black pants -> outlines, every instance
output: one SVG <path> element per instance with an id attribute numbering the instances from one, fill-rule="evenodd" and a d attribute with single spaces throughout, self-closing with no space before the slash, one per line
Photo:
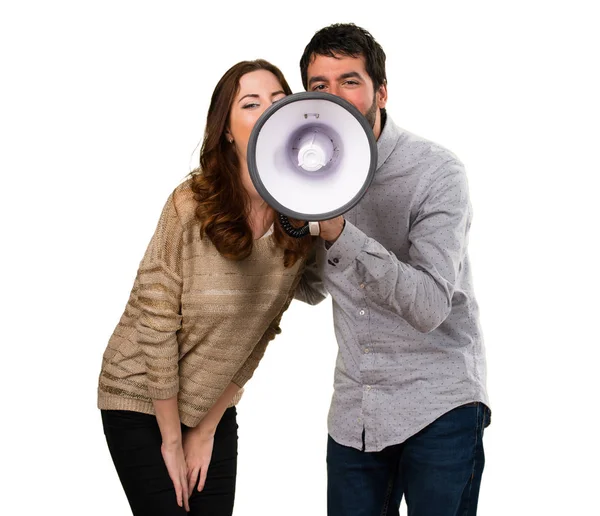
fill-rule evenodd
<path id="1" fill-rule="evenodd" d="M 233 407 L 226 410 L 216 430 L 213 451 L 205 486 L 202 492 L 197 491 L 197 482 L 190 499 L 190 513 L 186 513 L 185 509 L 177 505 L 175 490 L 161 454 L 162 437 L 155 416 L 136 412 L 115 410 L 101 410 L 104 431 L 112 459 L 134 515 L 139 516 L 204 515 L 219 516 L 231 516 L 233 511 L 237 464 L 237 432 L 236 409 Z M 182 434 L 190 429 L 182 424 Z"/>

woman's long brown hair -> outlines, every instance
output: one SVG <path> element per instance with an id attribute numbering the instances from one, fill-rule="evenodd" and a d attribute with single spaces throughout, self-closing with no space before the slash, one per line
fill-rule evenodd
<path id="1" fill-rule="evenodd" d="M 247 220 L 250 203 L 249 197 L 241 181 L 239 160 L 233 146 L 226 140 L 225 130 L 228 125 L 231 107 L 239 89 L 240 80 L 243 75 L 254 71 L 265 70 L 274 74 L 288 96 L 292 92 L 283 74 L 277 67 L 266 61 L 260 59 L 252 61 L 243 61 L 230 68 L 219 81 L 213 93 L 208 111 L 206 127 L 200 155 L 200 167 L 192 172 L 192 189 L 198 202 L 195 214 L 201 223 L 201 234 L 207 236 L 223 256 L 235 260 L 243 260 L 251 254 L 253 246 L 253 235 Z M 276 220 L 274 227 L 274 238 L 277 245 L 284 249 L 284 267 L 290 267 L 300 258 L 306 256 L 312 244 L 313 237 L 294 238 L 287 235 Z"/>

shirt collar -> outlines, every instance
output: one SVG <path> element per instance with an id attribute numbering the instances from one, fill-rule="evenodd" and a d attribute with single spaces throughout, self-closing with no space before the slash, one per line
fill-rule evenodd
<path id="1" fill-rule="evenodd" d="M 377 141 L 377 146 L 378 160 L 376 169 L 378 170 L 388 158 L 396 146 L 401 134 L 401 130 L 392 120 L 385 110 L 382 110 L 382 121 L 383 127 L 378 140 Z"/>

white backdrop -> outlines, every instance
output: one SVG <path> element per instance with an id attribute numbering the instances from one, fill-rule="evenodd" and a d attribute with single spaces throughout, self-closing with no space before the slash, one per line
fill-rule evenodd
<path id="1" fill-rule="evenodd" d="M 451 148 L 467 165 L 474 213 L 470 250 L 486 342 L 493 421 L 485 436 L 487 462 L 481 490 L 480 515 L 590 514 L 597 510 L 598 449 L 595 419 L 598 405 L 597 368 L 599 290 L 597 193 L 599 117 L 598 29 L 591 2 L 461 1 L 296 3 L 256 0 L 252 2 L 2 1 L 0 9 L 0 155 L 2 246 L 1 418 L 2 514 L 127 515 L 127 505 L 104 442 L 95 396 L 101 354 L 126 302 L 135 272 L 167 196 L 196 162 L 195 146 L 201 140 L 209 98 L 220 75 L 236 61 L 263 57 L 280 66 L 295 92 L 302 89 L 297 61 L 313 32 L 330 23 L 352 21 L 370 30 L 388 54 L 389 112 L 400 126 Z M 239 406 L 240 446 L 236 516 L 325 515 L 325 466 L 326 420 L 336 351 L 329 300 L 314 309 L 294 302 L 283 319 L 283 334 L 273 342 Z"/>

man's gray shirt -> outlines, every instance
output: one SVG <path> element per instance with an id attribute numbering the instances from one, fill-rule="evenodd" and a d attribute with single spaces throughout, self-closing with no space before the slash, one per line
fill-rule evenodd
<path id="1" fill-rule="evenodd" d="M 471 402 L 480 401 L 487 405 L 485 355 L 467 250 L 471 213 L 466 174 L 463 165 L 452 153 L 440 146 L 401 129 L 388 116 L 377 144 L 378 162 L 373 182 L 359 204 L 344 215 L 346 222 L 341 237 L 327 249 L 322 240 L 318 240 L 315 263 L 309 264 L 296 295 L 298 299 L 313 303 L 322 299 L 327 291 L 332 295 L 335 332 L 339 347 L 335 372 L 334 391 L 329 416 L 329 433 L 337 443 L 359 449 L 366 451 L 379 451 L 388 446 L 401 443 L 453 408 Z"/>

